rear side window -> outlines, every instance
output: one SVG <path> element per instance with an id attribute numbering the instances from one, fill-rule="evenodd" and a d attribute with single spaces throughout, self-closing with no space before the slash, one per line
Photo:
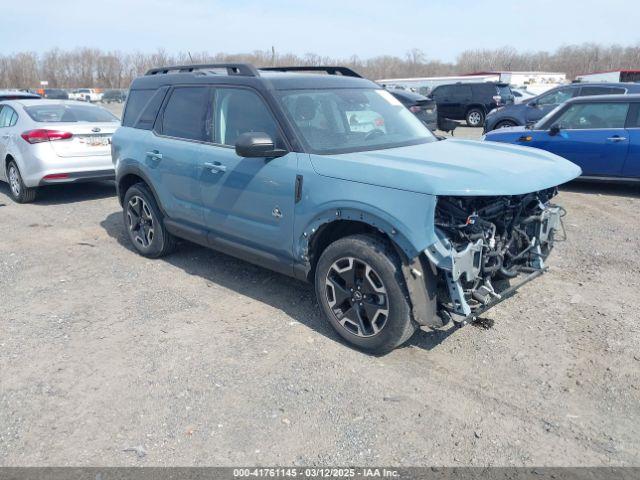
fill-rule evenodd
<path id="1" fill-rule="evenodd" d="M 142 111 L 156 91 L 157 90 L 131 90 L 126 105 L 122 122 L 122 125 L 128 127 L 132 127 L 140 115 Z"/>
<path id="2" fill-rule="evenodd" d="M 52 105 L 37 105 L 29 106 L 24 108 L 28 115 L 36 122 L 55 123 L 93 122 L 102 123 L 117 123 L 119 119 L 106 110 L 99 107 L 86 105 L 76 105 L 54 104 Z"/>
<path id="3" fill-rule="evenodd" d="M 178 87 L 173 90 L 164 110 L 162 117 L 161 133 L 168 136 L 192 140 L 205 141 L 210 141 L 212 137 L 211 132 L 211 122 L 207 122 L 211 109 L 211 90 L 207 87 Z"/>

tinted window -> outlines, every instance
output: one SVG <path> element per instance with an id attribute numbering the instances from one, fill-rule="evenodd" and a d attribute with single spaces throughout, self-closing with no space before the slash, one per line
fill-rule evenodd
<path id="1" fill-rule="evenodd" d="M 457 85 L 452 87 L 450 96 L 452 100 L 461 101 L 470 98 L 472 95 L 472 90 L 471 86 L 467 85 Z"/>
<path id="2" fill-rule="evenodd" d="M 173 90 L 165 108 L 162 119 L 162 126 L 161 130 L 162 134 L 173 137 L 193 140 L 204 141 L 211 139 L 210 128 L 207 121 L 207 116 L 210 111 L 210 89 L 207 87 L 178 87 Z"/>
<path id="3" fill-rule="evenodd" d="M 559 125 L 564 129 L 597 129 L 624 128 L 629 104 L 625 103 L 579 103 L 570 106 L 554 123 Z"/>
<path id="4" fill-rule="evenodd" d="M 129 127 L 133 126 L 143 109 L 156 91 L 154 90 L 132 90 L 129 95 L 125 109 L 122 125 Z"/>
<path id="5" fill-rule="evenodd" d="M 142 112 L 133 124 L 134 128 L 149 130 L 153 129 L 154 124 L 158 113 L 161 107 L 167 91 L 168 91 L 168 87 L 164 87 L 156 91 L 154 94 L 144 107 Z"/>
<path id="6" fill-rule="evenodd" d="M 607 94 L 623 94 L 627 91 L 623 88 L 615 87 L 607 87 L 591 86 L 583 87 L 580 91 L 580 96 L 606 95 Z"/>
<path id="7" fill-rule="evenodd" d="M 36 105 L 25 107 L 25 110 L 32 119 L 37 122 L 69 123 L 76 122 L 105 122 L 110 123 L 119 121 L 116 117 L 105 109 L 95 106 L 88 105 L 62 104 L 45 104 L 41 105 Z"/>
<path id="8" fill-rule="evenodd" d="M 283 147 L 278 128 L 276 123 L 267 106 L 259 95 L 251 90 L 227 88 L 217 88 L 216 93 L 216 113 L 214 122 L 217 126 L 216 131 L 216 143 L 233 146 L 240 134 L 251 132 L 261 132 L 269 134 L 279 148 Z"/>
<path id="9" fill-rule="evenodd" d="M 563 103 L 572 97 L 577 89 L 569 88 L 562 88 L 558 90 L 551 92 L 541 96 L 537 101 L 538 105 L 558 105 Z"/>
<path id="10" fill-rule="evenodd" d="M 433 90 L 432 94 L 434 98 L 437 101 L 441 101 L 450 94 L 451 88 L 448 86 L 440 86 Z"/>

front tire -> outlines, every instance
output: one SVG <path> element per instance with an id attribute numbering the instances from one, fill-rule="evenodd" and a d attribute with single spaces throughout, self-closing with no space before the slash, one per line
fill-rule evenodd
<path id="1" fill-rule="evenodd" d="M 483 125 L 485 116 L 483 111 L 478 108 L 472 108 L 467 112 L 466 117 L 466 122 L 469 127 L 480 127 Z"/>
<path id="2" fill-rule="evenodd" d="M 129 188 L 125 193 L 123 205 L 124 224 L 130 241 L 138 253 L 149 258 L 158 258 L 168 254 L 175 248 L 175 238 L 169 233 L 164 225 L 164 217 L 148 187 L 142 183 L 137 183 Z"/>
<path id="3" fill-rule="evenodd" d="M 315 287 L 317 298 L 322 310 L 337 333 L 353 346 L 369 353 L 382 354 L 390 351 L 404 343 L 414 334 L 416 327 L 411 317 L 411 311 L 398 256 L 391 245 L 382 239 L 369 235 L 354 235 L 337 240 L 325 249 L 318 262 L 315 274 Z"/>
<path id="4" fill-rule="evenodd" d="M 509 120 L 505 120 L 500 122 L 494 127 L 494 130 L 498 130 L 499 129 L 513 127 L 518 125 L 514 122 Z"/>
<path id="5" fill-rule="evenodd" d="M 7 177 L 9 185 L 9 189 L 12 199 L 18 203 L 28 203 L 34 201 L 36 194 L 36 188 L 26 187 L 21 176 L 21 174 L 17 165 L 14 161 L 10 161 L 7 167 Z"/>

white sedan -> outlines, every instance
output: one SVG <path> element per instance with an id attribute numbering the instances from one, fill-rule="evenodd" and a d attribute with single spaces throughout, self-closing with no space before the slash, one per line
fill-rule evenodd
<path id="1" fill-rule="evenodd" d="M 38 187 L 43 185 L 85 181 L 114 179 L 114 170 L 110 150 L 111 138 L 120 123 L 117 117 L 100 107 L 81 102 L 38 99 L 0 101 L 0 181 L 8 182 L 10 195 L 16 202 L 23 203 L 33 201 Z"/>

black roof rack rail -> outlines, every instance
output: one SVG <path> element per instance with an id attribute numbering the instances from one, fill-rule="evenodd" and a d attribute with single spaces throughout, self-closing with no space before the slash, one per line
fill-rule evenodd
<path id="1" fill-rule="evenodd" d="M 316 71 L 325 72 L 331 75 L 339 75 L 360 78 L 362 78 L 362 76 L 350 68 L 342 66 L 287 66 L 283 67 L 268 67 L 260 68 L 260 70 L 269 71 L 292 72 L 311 72 Z"/>
<path id="2" fill-rule="evenodd" d="M 219 64 L 206 64 L 184 65 L 159 67 L 148 70 L 145 74 L 147 76 L 151 75 L 166 74 L 170 72 L 187 73 L 192 73 L 199 70 L 216 69 L 226 69 L 228 75 L 247 76 L 251 76 L 255 77 L 259 76 L 259 72 L 253 65 L 245 63 L 221 63 Z"/>

